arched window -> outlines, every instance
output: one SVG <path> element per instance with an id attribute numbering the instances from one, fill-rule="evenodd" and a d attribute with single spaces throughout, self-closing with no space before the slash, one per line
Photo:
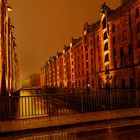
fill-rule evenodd
<path id="1" fill-rule="evenodd" d="M 107 38 L 107 32 L 105 32 L 104 35 L 104 40 L 108 39 Z"/>
<path id="2" fill-rule="evenodd" d="M 104 51 L 107 51 L 108 49 L 108 42 L 106 42 L 104 46 Z"/>
<path id="3" fill-rule="evenodd" d="M 105 62 L 108 62 L 109 60 L 109 55 L 107 53 L 105 56 Z"/>
<path id="4" fill-rule="evenodd" d="M 104 18 L 102 23 L 103 25 L 103 29 L 107 28 L 106 27 L 106 18 Z"/>

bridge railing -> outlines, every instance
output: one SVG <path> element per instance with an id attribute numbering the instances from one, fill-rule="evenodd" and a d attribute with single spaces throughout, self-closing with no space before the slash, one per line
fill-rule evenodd
<path id="1" fill-rule="evenodd" d="M 19 118 L 40 117 L 44 116 L 48 117 L 55 116 L 59 116 L 72 114 L 79 113 L 95 111 L 109 110 L 113 109 L 122 108 L 136 107 L 140 107 L 140 90 L 136 89 L 131 89 L 133 90 L 112 90 L 100 92 L 89 93 L 83 94 L 85 93 L 79 94 L 43 94 L 28 96 L 16 96 L 0 97 L 0 120 L 15 119 Z"/>

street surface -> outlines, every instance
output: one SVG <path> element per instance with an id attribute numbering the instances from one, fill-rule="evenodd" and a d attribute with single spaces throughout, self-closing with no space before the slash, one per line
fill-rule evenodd
<path id="1" fill-rule="evenodd" d="M 49 131 L 44 129 L 30 132 L 23 133 L 16 133 L 12 134 L 11 132 L 7 138 L 7 134 L 5 137 L 0 137 L 0 140 L 140 140 L 140 124 L 136 124 L 138 123 L 136 122 L 140 120 L 139 116 L 138 118 L 132 119 L 125 119 L 114 121 L 98 122 L 90 124 L 81 124 L 76 126 L 72 126 L 68 128 L 60 128 L 49 130 Z"/>

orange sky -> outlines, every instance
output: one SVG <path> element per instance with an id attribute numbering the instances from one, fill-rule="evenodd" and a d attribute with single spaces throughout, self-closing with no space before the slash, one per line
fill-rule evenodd
<path id="1" fill-rule="evenodd" d="M 48 58 L 56 53 L 56 49 L 61 50 L 65 44 L 69 44 L 70 39 L 72 36 L 76 38 L 82 36 L 83 26 L 85 22 L 91 23 L 95 22 L 100 18 L 99 9 L 104 2 L 113 9 L 120 5 L 120 0 L 8 0 L 9 4 L 13 7 L 13 12 L 10 14 L 12 19 L 12 23 L 15 27 L 14 31 L 17 42 L 17 51 L 20 67 L 21 76 L 21 80 L 27 79 L 30 74 L 40 71 L 40 68 L 44 65 Z"/>

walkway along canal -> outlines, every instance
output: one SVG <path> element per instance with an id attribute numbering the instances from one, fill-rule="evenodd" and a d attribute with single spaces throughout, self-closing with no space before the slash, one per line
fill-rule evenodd
<path id="1" fill-rule="evenodd" d="M 120 108 L 122 108 L 139 107 L 140 103 L 140 90 L 115 90 L 111 91 L 97 92 L 86 94 L 53 94 L 55 93 L 47 94 L 42 94 L 42 90 L 21 90 L 20 92 L 20 96 L 12 96 L 0 97 L 0 118 L 1 120 L 14 119 L 24 118 L 35 117 L 41 117 L 46 116 L 48 117 L 66 115 L 79 113 L 88 112 L 98 111 L 105 110 L 110 110 Z"/>

